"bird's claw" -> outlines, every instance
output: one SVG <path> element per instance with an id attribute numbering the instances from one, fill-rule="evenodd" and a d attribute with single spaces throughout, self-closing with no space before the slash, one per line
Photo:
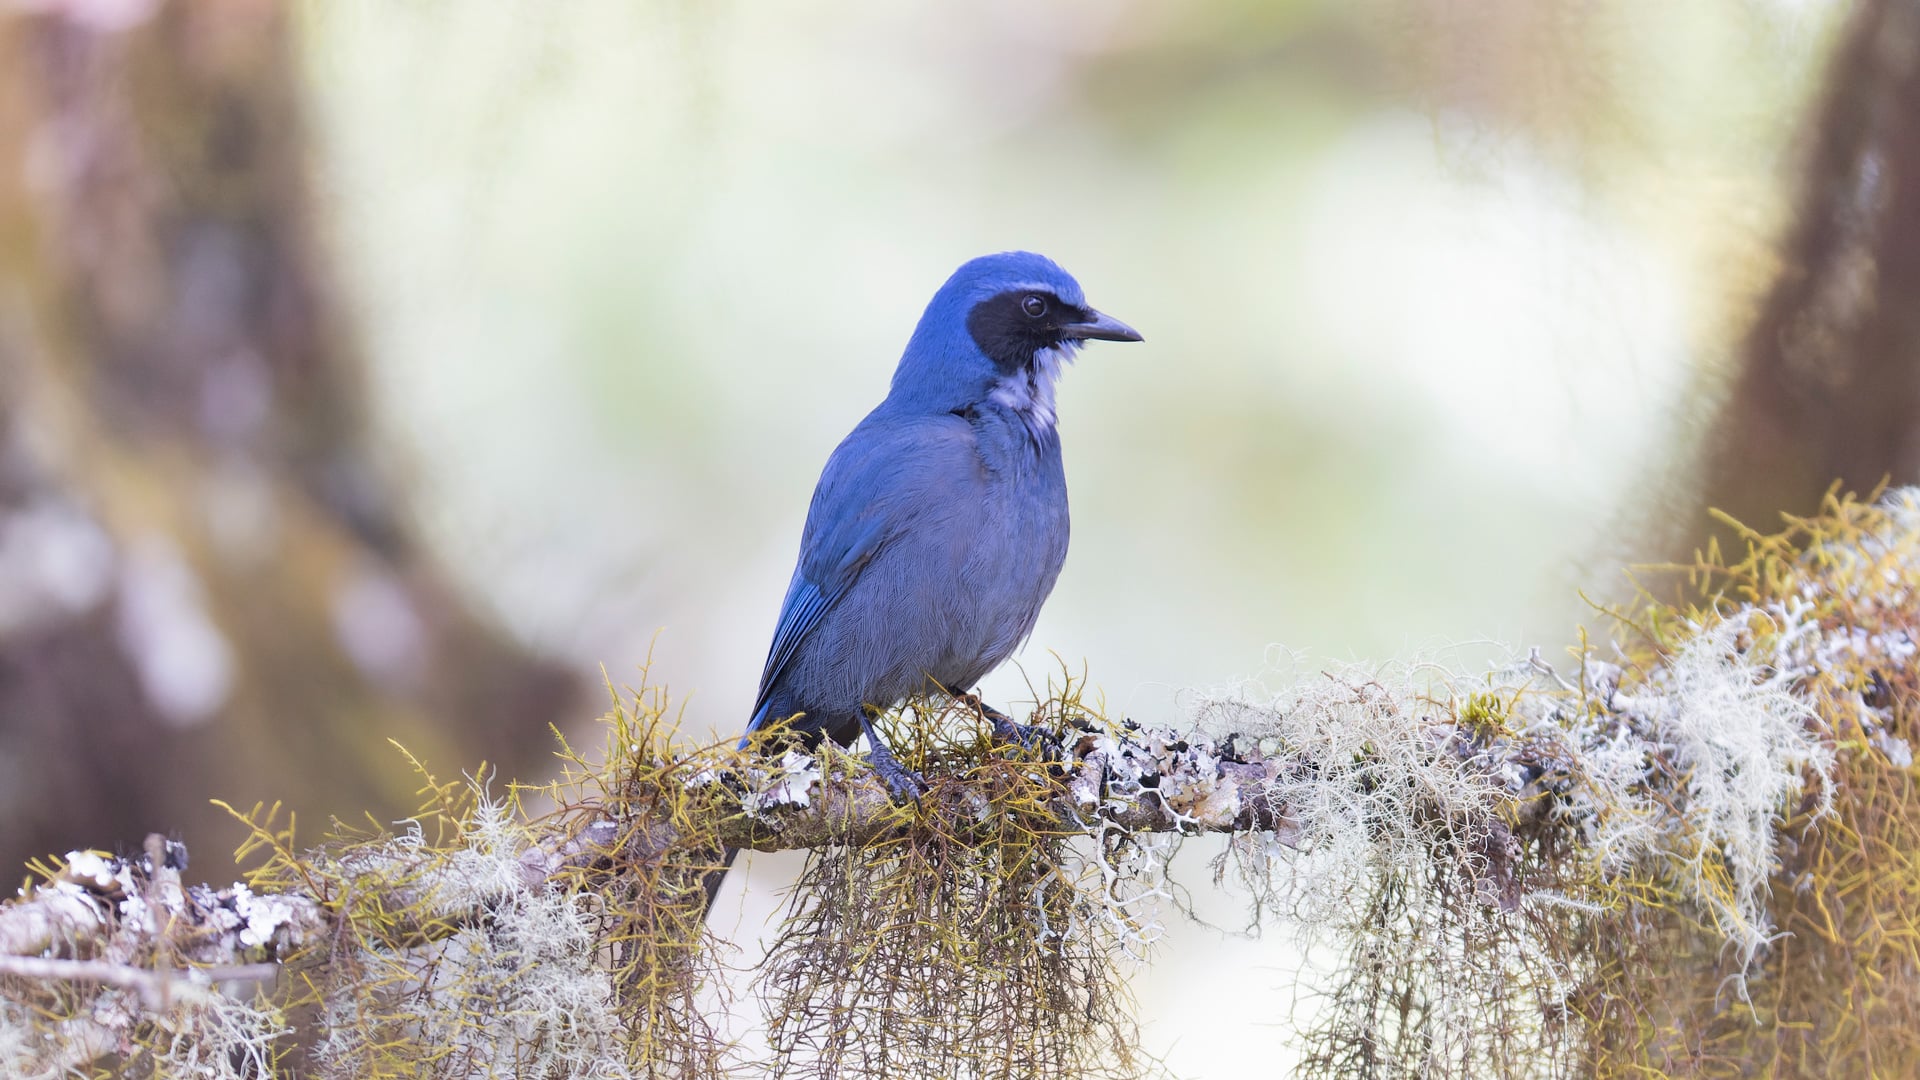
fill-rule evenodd
<path id="1" fill-rule="evenodd" d="M 875 744 L 869 752 L 869 761 L 876 774 L 887 786 L 894 801 L 902 803 L 912 803 L 928 790 L 928 785 L 919 773 L 903 766 L 883 744 Z"/>
<path id="2" fill-rule="evenodd" d="M 903 766 L 894 755 L 887 743 L 874 728 L 870 717 L 862 716 L 861 727 L 869 742 L 869 761 L 876 774 L 887 786 L 894 801 L 904 803 L 916 801 L 928 788 L 924 778 L 918 773 Z"/>
<path id="3" fill-rule="evenodd" d="M 1061 742 L 1050 729 L 1042 725 L 1028 725 L 1020 724 L 1003 715 L 990 716 L 994 736 L 1003 742 L 1016 744 L 1028 752 L 1058 752 L 1061 748 Z"/>
<path id="4" fill-rule="evenodd" d="M 1016 744 L 1026 751 L 1058 751 L 1061 747 L 1059 740 L 1050 729 L 1042 725 L 1026 725 L 1015 722 L 1010 716 L 987 704 L 977 695 L 967 695 L 966 700 L 980 712 L 983 717 L 989 721 L 994 737 L 1004 743 Z"/>

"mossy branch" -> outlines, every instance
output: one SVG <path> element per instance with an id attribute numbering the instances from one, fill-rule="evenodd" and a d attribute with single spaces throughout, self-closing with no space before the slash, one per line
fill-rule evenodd
<path id="1" fill-rule="evenodd" d="M 563 818 L 546 838 L 519 853 L 520 880 L 500 890 L 572 887 L 582 874 L 657 860 L 697 835 L 698 843 L 763 851 L 880 845 L 911 834 L 936 805 L 963 816 L 985 806 L 966 778 L 938 778 L 919 807 L 893 803 L 883 782 L 849 755 L 830 749 L 814 754 L 791 751 L 771 766 L 726 753 L 685 757 L 676 764 L 692 788 L 712 791 L 704 828 L 688 831 L 641 814 L 583 813 Z M 296 889 L 259 894 L 243 884 L 224 889 L 182 885 L 185 845 L 155 835 L 148 847 L 166 852 L 157 869 L 151 855 L 116 859 L 97 852 L 72 852 L 45 882 L 0 908 L 0 957 L 97 956 L 113 950 L 145 955 L 158 947 L 199 968 L 252 964 L 296 955 L 334 935 L 342 908 L 337 896 Z M 1127 725 L 1115 731 L 1080 731 L 1061 761 L 1029 758 L 999 764 L 1023 769 L 1052 796 L 1043 803 L 1050 827 L 1061 836 L 1115 827 L 1138 833 L 1269 833 L 1281 843 L 1296 843 L 1297 829 L 1279 800 L 1275 780 L 1303 767 L 1297 760 L 1242 754 L 1204 735 Z M 329 894 L 355 894 L 355 903 L 415 914 L 395 931 L 398 939 L 424 944 L 483 920 L 499 895 L 469 896 L 459 905 L 421 910 L 418 885 L 393 883 L 391 867 L 368 865 L 363 876 L 348 875 Z"/>
<path id="2" fill-rule="evenodd" d="M 87 1020 L 90 1048 L 125 1048 L 157 1019 L 185 1017 L 229 1003 L 210 987 L 223 979 L 271 980 L 276 963 L 325 964 L 348 960 L 367 945 L 370 921 L 383 949 L 418 949 L 484 924 L 520 896 L 642 886 L 671 894 L 674 887 L 649 873 L 693 851 L 696 872 L 722 845 L 765 851 L 838 847 L 881 850 L 936 828 L 960 831 L 997 818 L 987 790 L 1013 783 L 1024 806 L 1024 828 L 1051 840 L 1110 832 L 1131 837 L 1160 833 L 1261 833 L 1285 845 L 1299 842 L 1280 789 L 1308 765 L 1279 752 L 1262 756 L 1255 741 L 1079 720 L 1054 758 L 980 744 L 971 766 L 956 775 L 937 775 L 919 805 L 891 802 L 884 784 L 853 756 L 829 746 L 816 753 L 789 751 L 773 761 L 716 750 L 677 758 L 667 770 L 696 809 L 657 815 L 642 805 L 585 805 L 516 836 L 526 842 L 509 853 L 515 873 L 495 875 L 481 888 L 441 889 L 441 854 L 426 845 L 338 856 L 298 855 L 269 810 L 247 815 L 282 887 L 266 891 L 241 883 L 222 889 L 182 883 L 185 847 L 155 835 L 138 858 L 77 851 L 0 911 L 0 980 L 88 983 L 136 991 L 138 1008 L 122 997 L 102 998 Z M 1491 893 L 1513 896 L 1512 860 L 1504 851 L 1480 867 L 1496 880 Z M 442 804 L 455 797 L 430 776 L 425 788 Z M 1437 725 L 1430 737 L 1439 748 L 1451 738 Z"/>
<path id="3" fill-rule="evenodd" d="M 1060 736 L 1053 753 L 992 744 L 970 708 L 956 703 L 888 718 L 900 757 L 931 780 L 921 801 L 900 806 L 858 758 L 836 748 L 676 751 L 662 696 L 646 691 L 614 708 L 599 754 L 563 749 L 565 776 L 540 794 L 561 809 L 533 817 L 480 781 L 421 776 L 421 809 L 402 832 L 336 830 L 318 848 L 299 844 L 274 807 L 249 811 L 249 882 L 222 890 L 182 883 L 185 849 L 157 837 L 130 860 L 75 852 L 0 910 L 0 1073 L 49 1076 L 87 1067 L 250 1077 L 271 1069 L 300 1008 L 322 1035 L 304 1050 L 317 1076 L 720 1076 L 750 1068 L 779 1075 L 1138 1075 L 1116 962 L 1152 945 L 1168 860 L 1184 835 L 1229 835 L 1215 875 L 1249 891 L 1250 923 L 1287 926 L 1343 957 L 1317 1019 L 1301 1035 L 1305 1073 L 1507 1077 L 1625 1070 L 1667 1075 L 1708 1043 L 1730 1062 L 1772 1054 L 1805 1074 L 1829 1073 L 1870 1042 L 1873 1060 L 1920 1064 L 1916 1025 L 1857 1024 L 1849 1002 L 1872 995 L 1889 1016 L 1920 1019 L 1904 945 L 1920 935 L 1912 865 L 1873 856 L 1920 847 L 1920 787 L 1910 782 L 1920 687 L 1920 494 L 1898 491 L 1874 508 L 1840 500 L 1778 537 L 1751 536 L 1746 560 L 1688 567 L 1704 596 L 1687 608 L 1648 601 L 1619 620 L 1637 635 L 1608 655 L 1584 646 L 1565 673 L 1536 654 L 1473 677 L 1432 667 L 1331 671 L 1266 699 L 1210 698 L 1182 731 L 1104 720 L 1069 685 L 1033 717 Z M 811 850 L 782 932 L 758 968 L 771 1058 L 746 1064 L 713 1025 L 716 962 L 700 882 L 726 847 Z M 281 965 L 272 995 L 244 999 L 214 984 L 260 974 Z"/>

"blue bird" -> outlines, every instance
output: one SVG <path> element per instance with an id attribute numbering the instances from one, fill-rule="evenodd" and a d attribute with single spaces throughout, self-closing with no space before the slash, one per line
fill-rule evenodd
<path id="1" fill-rule="evenodd" d="M 874 767 L 897 798 L 913 798 L 922 780 L 900 764 L 872 724 L 872 714 L 922 692 L 964 694 L 1026 641 L 1062 567 L 1069 539 L 1068 502 L 1055 409 L 1055 381 L 1087 340 L 1141 341 L 1136 330 L 1087 306 L 1080 284 L 1050 259 L 1024 251 L 979 257 L 961 266 L 935 294 L 901 356 L 886 398 L 841 442 L 829 459 L 814 492 L 794 570 L 766 661 L 748 733 L 784 720 L 811 745 L 828 736 L 844 746 L 864 732 Z M 998 734 L 1023 737 L 1021 728 L 991 711 Z"/>

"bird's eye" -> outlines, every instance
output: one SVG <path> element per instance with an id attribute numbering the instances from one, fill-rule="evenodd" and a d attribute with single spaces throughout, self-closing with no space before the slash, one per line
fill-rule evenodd
<path id="1" fill-rule="evenodd" d="M 1022 308 L 1027 315 L 1034 318 L 1044 317 L 1048 309 L 1046 301 L 1037 295 L 1029 295 L 1022 302 Z"/>

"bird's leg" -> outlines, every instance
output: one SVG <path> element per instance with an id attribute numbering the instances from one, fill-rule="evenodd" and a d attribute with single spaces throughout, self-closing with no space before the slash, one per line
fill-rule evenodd
<path id="1" fill-rule="evenodd" d="M 1058 747 L 1058 742 L 1049 728 L 1041 725 L 1026 725 L 1015 722 L 1010 716 L 989 705 L 976 693 L 961 695 L 961 700 L 976 709 L 990 724 L 995 737 L 1003 742 L 1016 744 L 1029 751 Z"/>
<path id="2" fill-rule="evenodd" d="M 885 782 L 896 801 L 912 802 L 927 789 L 924 779 L 917 772 L 905 768 L 898 760 L 872 723 L 871 717 L 863 710 L 860 716 L 860 726 L 870 745 L 869 759 L 877 775 Z"/>

